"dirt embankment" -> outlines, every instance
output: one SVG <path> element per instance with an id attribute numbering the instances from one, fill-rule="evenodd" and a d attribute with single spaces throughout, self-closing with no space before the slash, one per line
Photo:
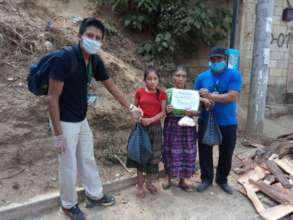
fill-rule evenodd
<path id="1" fill-rule="evenodd" d="M 51 148 L 46 97 L 36 97 L 28 93 L 25 81 L 29 64 L 34 63 L 48 50 L 52 50 L 76 42 L 78 26 L 74 21 L 80 17 L 86 17 L 97 13 L 94 1 L 62 0 L 47 1 L 43 0 L 1 0 L 0 5 L 0 142 L 0 205 L 13 201 L 19 200 L 20 195 L 24 199 L 34 195 L 56 189 L 57 185 L 57 167 L 56 154 Z M 115 154 L 124 154 L 130 125 L 130 118 L 128 114 L 99 83 L 94 83 L 99 99 L 96 106 L 89 109 L 88 115 L 95 137 L 95 153 L 99 163 L 106 163 L 105 158 L 110 158 Z M 135 44 L 121 33 L 105 37 L 104 50 L 101 54 L 107 66 L 109 74 L 131 100 L 134 89 L 141 85 L 142 73 L 141 69 L 142 65 L 135 52 Z M 100 172 L 105 179 L 109 179 L 108 175 L 115 175 L 123 170 L 112 171 L 108 165 Z"/>

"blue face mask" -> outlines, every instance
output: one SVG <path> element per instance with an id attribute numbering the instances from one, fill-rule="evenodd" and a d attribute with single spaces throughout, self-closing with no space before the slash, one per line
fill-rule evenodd
<path id="1" fill-rule="evenodd" d="M 217 62 L 215 63 L 209 62 L 209 68 L 213 71 L 215 72 L 219 72 L 223 71 L 226 67 L 226 62 L 224 61 L 219 61 L 221 62 Z"/>
<path id="2" fill-rule="evenodd" d="M 84 36 L 83 38 L 82 36 L 82 39 L 81 43 L 83 47 L 87 52 L 87 53 L 92 54 L 97 54 L 99 51 L 102 45 L 103 44 L 99 41 L 93 40 L 89 38 Z"/>

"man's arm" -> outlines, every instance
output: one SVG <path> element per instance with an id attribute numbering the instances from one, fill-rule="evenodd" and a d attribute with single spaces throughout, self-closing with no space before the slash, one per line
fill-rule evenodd
<path id="1" fill-rule="evenodd" d="M 60 115 L 59 102 L 59 98 L 62 92 L 64 84 L 63 82 L 51 79 L 50 78 L 49 85 L 48 95 L 49 107 L 49 113 L 51 120 L 51 121 L 53 128 L 54 135 L 57 136 L 62 135 L 63 132 L 62 131 L 60 121 Z"/>
<path id="2" fill-rule="evenodd" d="M 102 81 L 103 84 L 106 88 L 120 104 L 126 108 L 129 109 L 130 105 L 130 104 L 123 94 L 114 83 L 111 78 L 106 80 Z"/>
<path id="3" fill-rule="evenodd" d="M 229 91 L 228 93 L 222 94 L 210 94 L 210 98 L 208 98 L 212 101 L 222 103 L 229 103 L 235 101 L 238 96 L 239 96 L 239 92 L 235 91 Z"/>
<path id="4" fill-rule="evenodd" d="M 211 93 L 206 89 L 200 89 L 200 94 L 203 98 L 207 98 L 213 102 L 224 103 L 229 103 L 235 101 L 238 96 L 239 96 L 242 84 L 242 79 L 241 74 L 237 71 L 235 71 L 228 86 L 228 92 L 223 94 L 219 94 Z"/>
<path id="5" fill-rule="evenodd" d="M 229 103 L 235 101 L 238 96 L 239 96 L 239 92 L 235 91 L 230 91 L 226 93 L 222 94 L 219 94 L 211 93 L 206 89 L 202 89 L 198 92 L 200 92 L 200 96 L 209 100 L 213 102 L 225 103 Z"/>

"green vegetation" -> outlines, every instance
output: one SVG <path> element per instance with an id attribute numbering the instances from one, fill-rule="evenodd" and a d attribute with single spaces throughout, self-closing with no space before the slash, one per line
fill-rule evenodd
<path id="1" fill-rule="evenodd" d="M 231 21 L 231 14 L 229 10 L 219 8 L 211 9 L 204 0 L 117 0 L 95 0 L 100 4 L 112 6 L 112 9 L 120 14 L 123 18 L 124 27 L 132 29 L 146 33 L 150 38 L 138 48 L 138 53 L 143 56 L 147 64 L 157 63 L 161 68 L 166 70 L 174 68 L 174 61 L 177 56 L 184 54 L 189 54 L 196 49 L 198 45 L 203 43 L 208 46 L 213 46 L 217 42 L 226 38 L 228 33 Z"/>

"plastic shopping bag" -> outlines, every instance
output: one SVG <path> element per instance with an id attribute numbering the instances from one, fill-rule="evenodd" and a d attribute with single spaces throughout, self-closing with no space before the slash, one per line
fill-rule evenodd
<path id="1" fill-rule="evenodd" d="M 209 114 L 208 120 L 206 125 L 205 128 L 204 134 L 201 142 L 204 144 L 211 146 L 216 145 L 220 145 L 222 141 L 222 135 L 219 127 L 215 119 L 215 117 L 213 111 L 210 111 Z"/>
<path id="2" fill-rule="evenodd" d="M 131 133 L 128 140 L 128 158 L 140 164 L 146 164 L 150 159 L 152 155 L 152 147 L 150 139 L 148 132 L 144 126 L 140 123 L 136 123 L 136 124 Z"/>
<path id="3" fill-rule="evenodd" d="M 194 127 L 196 126 L 195 122 L 192 118 L 188 116 L 186 116 L 182 117 L 178 122 L 178 125 L 181 126 Z"/>

